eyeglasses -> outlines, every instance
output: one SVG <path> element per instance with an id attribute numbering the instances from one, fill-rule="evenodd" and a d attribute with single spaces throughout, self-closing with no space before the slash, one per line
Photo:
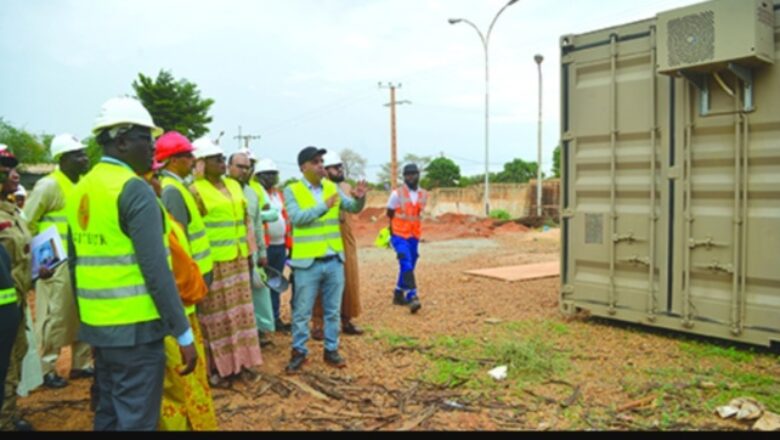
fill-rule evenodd
<path id="1" fill-rule="evenodd" d="M 250 169 L 253 168 L 249 165 L 244 165 L 236 164 L 238 165 L 233 165 L 240 169 L 245 171 Z"/>

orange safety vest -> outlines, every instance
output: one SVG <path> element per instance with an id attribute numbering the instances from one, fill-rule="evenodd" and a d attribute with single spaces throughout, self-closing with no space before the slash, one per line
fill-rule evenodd
<path id="1" fill-rule="evenodd" d="M 285 201 L 282 192 L 275 189 L 271 189 L 279 196 L 281 203 L 282 207 L 281 214 L 285 221 L 286 228 L 285 233 L 285 246 L 288 250 L 292 248 L 292 230 L 291 223 L 288 216 L 287 212 L 284 206 Z M 264 232 L 264 239 L 266 247 L 270 246 L 270 239 L 269 226 L 267 222 L 263 222 Z M 269 199 L 271 195 L 269 191 Z"/>
<path id="2" fill-rule="evenodd" d="M 427 202 L 428 193 L 422 189 L 418 189 L 418 198 L 417 203 L 412 203 L 408 187 L 404 185 L 397 190 L 399 198 L 399 206 L 395 211 L 392 221 L 392 233 L 395 235 L 405 239 L 414 238 L 419 239 L 421 236 L 421 216 Z"/>

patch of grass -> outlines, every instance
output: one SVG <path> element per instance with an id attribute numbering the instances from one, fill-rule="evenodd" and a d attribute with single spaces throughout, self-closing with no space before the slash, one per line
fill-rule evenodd
<path id="1" fill-rule="evenodd" d="M 432 342 L 434 346 L 444 348 L 448 350 L 456 350 L 460 351 L 465 350 L 470 350 L 476 346 L 476 341 L 472 338 L 468 337 L 460 338 L 450 336 L 442 335 L 435 338 Z"/>
<path id="2" fill-rule="evenodd" d="M 491 219 L 493 219 L 503 221 L 507 221 L 511 219 L 511 215 L 505 210 L 499 209 L 495 209 L 490 211 L 489 215 Z"/>
<path id="3" fill-rule="evenodd" d="M 697 358 L 701 358 L 716 357 L 723 358 L 740 363 L 747 363 L 751 362 L 755 359 L 755 355 L 752 350 L 739 349 L 734 347 L 723 347 L 716 345 L 697 342 L 681 342 L 679 346 L 680 350 Z"/>
<path id="4" fill-rule="evenodd" d="M 549 377 L 563 372 L 568 369 L 568 360 L 548 341 L 539 337 L 534 337 L 529 339 L 517 340 L 504 340 L 487 346 L 485 350 L 487 356 L 496 360 L 498 365 L 507 365 L 511 376 L 528 380 L 532 380 L 542 377 Z"/>
<path id="5" fill-rule="evenodd" d="M 470 361 L 462 362 L 438 358 L 433 361 L 433 366 L 424 376 L 427 382 L 442 386 L 451 387 L 468 382 L 474 378 L 479 369 L 479 363 Z"/>
<path id="6" fill-rule="evenodd" d="M 561 322 L 545 320 L 530 320 L 528 321 L 514 321 L 503 324 L 503 328 L 508 331 L 516 333 L 530 333 L 536 336 L 546 337 L 552 333 L 552 334 L 560 336 L 570 334 L 571 330 L 567 324 Z"/>
<path id="7" fill-rule="evenodd" d="M 764 404 L 769 411 L 776 412 L 780 412 L 780 383 L 776 377 L 748 372 L 732 371 L 723 371 L 717 381 L 719 386 L 716 393 L 707 399 L 705 403 L 709 410 L 714 410 L 717 406 L 726 405 L 732 398 L 747 396 L 752 396 Z M 729 389 L 729 384 L 737 384 L 740 386 L 735 389 Z"/>
<path id="8" fill-rule="evenodd" d="M 412 348 L 420 346 L 420 342 L 417 338 L 399 334 L 386 330 L 377 332 L 374 338 L 386 342 L 392 348 L 401 347 L 405 347 Z"/>

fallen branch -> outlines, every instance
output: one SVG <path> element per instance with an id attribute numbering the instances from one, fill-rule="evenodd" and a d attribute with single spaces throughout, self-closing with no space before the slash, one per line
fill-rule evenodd
<path id="1" fill-rule="evenodd" d="M 426 408 L 419 413 L 414 417 L 402 425 L 399 431 L 410 431 L 418 426 L 430 418 L 436 413 L 437 409 L 437 405 L 433 405 Z"/>
<path id="2" fill-rule="evenodd" d="M 656 396 L 648 396 L 648 397 L 630 402 L 619 407 L 616 411 L 618 413 L 637 408 L 649 405 L 655 400 Z"/>
<path id="3" fill-rule="evenodd" d="M 290 378 L 285 380 L 295 385 L 303 391 L 320 400 L 328 400 L 329 398 L 325 394 L 321 393 L 313 388 L 307 384 L 297 380 L 298 379 Z"/>
<path id="4" fill-rule="evenodd" d="M 566 399 L 560 404 L 564 408 L 566 408 L 574 404 L 579 397 L 581 392 L 580 387 L 579 385 L 574 388 L 574 389 L 573 393 Z"/>
<path id="5" fill-rule="evenodd" d="M 544 401 L 547 403 L 552 404 L 557 404 L 558 402 L 557 400 L 543 395 L 540 395 L 532 391 L 527 389 L 523 389 L 523 392 L 530 395 L 531 396 Z"/>

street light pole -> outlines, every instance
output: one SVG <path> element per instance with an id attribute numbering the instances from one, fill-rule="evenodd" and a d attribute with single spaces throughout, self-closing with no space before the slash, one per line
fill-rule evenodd
<path id="1" fill-rule="evenodd" d="M 507 8 L 519 0 L 510 0 L 505 6 L 500 9 L 489 26 L 487 34 L 483 34 L 475 24 L 466 19 L 449 19 L 448 22 L 453 25 L 463 22 L 469 25 L 476 30 L 481 40 L 484 51 L 485 67 L 485 128 L 484 132 L 485 138 L 485 180 L 484 203 L 486 216 L 490 216 L 489 185 L 489 104 L 490 100 L 489 95 L 489 43 L 493 28 L 498 18 L 503 12 Z"/>
<path id="2" fill-rule="evenodd" d="M 537 54 L 534 58 L 538 68 L 539 99 L 538 108 L 538 125 L 537 148 L 537 217 L 542 217 L 542 73 L 541 66 L 544 58 L 541 54 Z"/>

